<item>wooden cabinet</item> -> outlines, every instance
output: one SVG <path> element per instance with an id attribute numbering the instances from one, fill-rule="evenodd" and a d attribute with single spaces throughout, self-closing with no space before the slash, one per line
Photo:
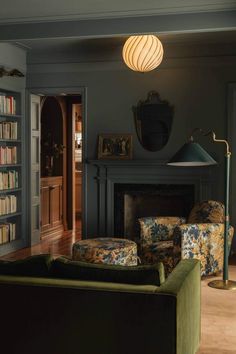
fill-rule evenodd
<path id="1" fill-rule="evenodd" d="M 63 176 L 57 176 L 53 177 L 45 177 L 41 178 L 41 238 L 49 236 L 58 236 L 62 234 L 64 229 L 63 226 L 62 190 L 63 180 Z"/>
<path id="2" fill-rule="evenodd" d="M 76 171 L 75 176 L 75 203 L 76 217 L 81 216 L 82 206 L 82 172 L 80 171 Z"/>

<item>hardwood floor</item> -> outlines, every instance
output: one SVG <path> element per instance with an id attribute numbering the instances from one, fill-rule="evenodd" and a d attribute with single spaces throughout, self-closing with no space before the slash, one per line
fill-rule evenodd
<path id="1" fill-rule="evenodd" d="M 196 354 L 236 354 L 236 291 L 229 291 L 213 289 L 208 286 L 208 282 L 216 278 L 211 277 L 211 279 L 207 278 L 202 281 L 202 308 L 201 325 L 202 331 L 200 348 Z M 72 244 L 77 240 L 81 239 L 81 229 L 78 225 L 76 232 L 65 232 L 63 237 L 58 239 L 44 240 L 38 245 L 15 252 L 1 258 L 11 260 L 23 258 L 32 255 L 42 253 L 50 253 L 54 255 L 66 255 L 71 256 Z M 236 280 L 236 255 L 231 258 L 231 264 L 229 268 L 231 280 Z"/>
<path id="2" fill-rule="evenodd" d="M 43 240 L 37 245 L 14 252 L 13 252 L 0 258 L 6 260 L 10 260 L 21 259 L 29 256 L 38 254 L 49 253 L 53 255 L 62 255 L 71 256 L 72 252 L 72 246 L 74 242 L 81 239 L 81 222 L 77 220 L 76 225 L 76 229 L 74 232 L 70 231 L 65 231 L 62 237 L 58 238 L 58 237 Z"/>

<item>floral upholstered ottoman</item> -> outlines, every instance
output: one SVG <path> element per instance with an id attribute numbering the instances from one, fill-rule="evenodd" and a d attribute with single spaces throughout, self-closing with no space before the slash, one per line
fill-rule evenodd
<path id="1" fill-rule="evenodd" d="M 117 238 L 97 238 L 93 239 L 88 239 L 79 241 L 73 244 L 73 260 L 83 261 L 93 263 L 100 263 L 117 265 L 130 266 L 136 266 L 138 261 L 137 252 L 137 247 L 136 243 L 130 240 Z"/>

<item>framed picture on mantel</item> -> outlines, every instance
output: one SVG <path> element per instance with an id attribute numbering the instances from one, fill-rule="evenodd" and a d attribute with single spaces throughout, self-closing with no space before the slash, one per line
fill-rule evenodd
<path id="1" fill-rule="evenodd" d="M 109 159 L 126 160 L 132 159 L 132 135 L 130 134 L 101 134 L 98 138 L 98 159 Z"/>

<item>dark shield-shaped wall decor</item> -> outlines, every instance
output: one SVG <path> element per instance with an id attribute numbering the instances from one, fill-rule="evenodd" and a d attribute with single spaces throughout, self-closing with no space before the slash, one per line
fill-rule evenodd
<path id="1" fill-rule="evenodd" d="M 140 100 L 137 105 L 138 106 L 133 106 L 133 110 L 134 116 L 137 135 L 140 142 L 143 147 L 147 150 L 155 152 L 161 150 L 167 143 L 170 135 L 172 124 L 174 112 L 174 108 L 165 100 L 161 100 L 159 94 L 155 91 L 150 91 L 145 101 Z"/>

